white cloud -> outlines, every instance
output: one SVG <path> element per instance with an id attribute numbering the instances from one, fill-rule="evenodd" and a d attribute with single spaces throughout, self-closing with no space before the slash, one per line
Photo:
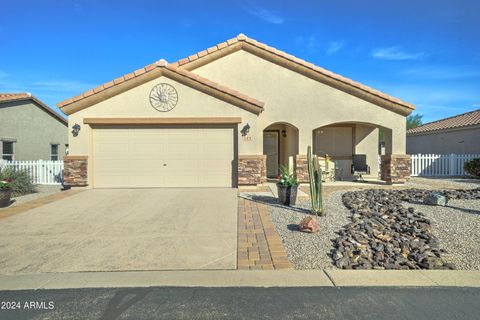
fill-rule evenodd
<path id="1" fill-rule="evenodd" d="M 285 20 L 285 18 L 265 8 L 254 5 L 250 5 L 246 10 L 246 11 L 255 16 L 269 23 L 276 24 L 282 24 Z"/>
<path id="2" fill-rule="evenodd" d="M 480 77 L 480 71 L 474 67 L 464 66 L 426 66 L 422 67 L 414 68 L 403 71 L 403 75 L 413 76 L 417 78 L 437 79 L 443 79 L 441 80 L 450 79 L 468 78 L 475 77 Z"/>
<path id="3" fill-rule="evenodd" d="M 317 51 L 319 47 L 319 43 L 317 38 L 314 36 L 297 36 L 295 39 L 296 44 L 304 50 L 308 51 L 309 53 L 313 53 Z"/>
<path id="4" fill-rule="evenodd" d="M 401 47 L 395 46 L 390 47 L 378 48 L 372 50 L 371 54 L 373 58 L 377 59 L 388 60 L 422 60 L 428 55 L 423 52 L 418 52 L 414 53 L 405 51 L 400 48 Z"/>
<path id="5" fill-rule="evenodd" d="M 341 41 L 333 41 L 328 44 L 328 46 L 326 52 L 327 55 L 332 55 L 340 50 L 344 47 L 344 43 Z"/>

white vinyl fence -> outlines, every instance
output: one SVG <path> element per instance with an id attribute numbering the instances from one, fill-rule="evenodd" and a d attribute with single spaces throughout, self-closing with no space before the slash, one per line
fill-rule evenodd
<path id="1" fill-rule="evenodd" d="M 466 175 L 463 168 L 465 162 L 475 158 L 480 158 L 480 154 L 413 154 L 411 157 L 412 166 L 411 171 L 412 169 L 411 176 L 461 176 Z"/>
<path id="2" fill-rule="evenodd" d="M 9 168 L 16 170 L 25 170 L 30 173 L 35 184 L 61 184 L 63 181 L 63 174 L 64 166 L 62 160 L 58 161 L 47 161 L 43 160 L 31 161 L 10 161 L 0 160 L 0 167 Z"/>

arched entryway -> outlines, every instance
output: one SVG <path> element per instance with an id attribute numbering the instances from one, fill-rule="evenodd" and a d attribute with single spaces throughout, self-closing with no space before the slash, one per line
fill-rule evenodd
<path id="1" fill-rule="evenodd" d="M 267 178 L 275 178 L 278 176 L 280 168 L 283 166 L 293 166 L 294 156 L 298 154 L 299 144 L 298 129 L 294 126 L 285 122 L 278 122 L 270 125 L 263 130 L 263 154 L 267 156 L 266 162 L 267 172 Z"/>
<path id="2" fill-rule="evenodd" d="M 351 171 L 352 160 L 354 156 L 360 155 L 366 158 L 366 161 L 370 168 L 370 173 L 369 178 L 376 179 L 379 177 L 379 158 L 380 154 L 391 153 L 391 129 L 386 128 L 374 124 L 361 122 L 344 122 L 331 124 L 314 129 L 312 133 L 313 149 L 313 153 L 323 157 L 327 155 L 335 164 L 336 173 L 335 174 L 337 179 L 344 179 L 348 180 L 353 178 Z"/>

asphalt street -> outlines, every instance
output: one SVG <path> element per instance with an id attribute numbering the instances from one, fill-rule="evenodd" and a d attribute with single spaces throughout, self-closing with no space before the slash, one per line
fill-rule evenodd
<path id="1" fill-rule="evenodd" d="M 156 287 L 150 288 L 79 289 L 51 290 L 0 291 L 0 320 L 15 319 L 111 319 L 249 319 L 416 319 L 449 319 L 480 319 L 480 288 L 438 287 L 433 288 L 351 287 L 253 288 L 197 288 Z"/>

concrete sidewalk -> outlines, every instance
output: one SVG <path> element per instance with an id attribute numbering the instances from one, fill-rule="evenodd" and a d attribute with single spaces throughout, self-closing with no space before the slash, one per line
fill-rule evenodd
<path id="1" fill-rule="evenodd" d="M 304 271 L 278 270 L 273 271 L 265 270 L 260 271 L 222 270 L 201 270 L 197 271 L 140 271 L 106 272 L 52 273 L 15 275 L 0 275 L 0 291 L 7 290 L 50 289 L 85 288 L 150 287 L 174 286 L 179 287 L 363 287 L 378 287 L 382 286 L 399 287 L 480 287 L 480 271 L 404 271 L 388 270 L 384 271 L 362 270 L 308 270 Z"/>

